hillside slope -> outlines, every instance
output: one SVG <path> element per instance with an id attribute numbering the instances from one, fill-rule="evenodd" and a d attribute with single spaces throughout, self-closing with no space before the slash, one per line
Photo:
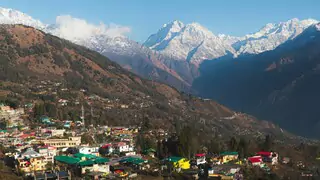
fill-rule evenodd
<path id="1" fill-rule="evenodd" d="M 236 134 L 256 136 L 266 133 L 276 134 L 279 137 L 291 138 L 292 136 L 278 128 L 271 123 L 263 121 L 259 121 L 252 117 L 245 114 L 238 114 L 210 100 L 205 100 L 193 97 L 185 94 L 181 94 L 176 90 L 166 85 L 156 82 L 151 82 L 140 78 L 130 72 L 125 70 L 115 63 L 103 56 L 86 48 L 79 46 L 40 31 L 33 28 L 20 25 L 0 25 L 0 79 L 3 83 L 0 87 L 3 90 L 10 91 L 21 94 L 26 98 L 41 98 L 37 96 L 30 95 L 31 89 L 37 89 L 39 83 L 43 80 L 49 80 L 66 84 L 70 91 L 78 91 L 83 88 L 88 90 L 88 93 L 99 95 L 101 97 L 111 99 L 124 104 L 128 104 L 130 108 L 110 110 L 110 111 L 99 105 L 100 111 L 118 124 L 138 124 L 148 118 L 153 126 L 172 128 L 176 124 L 188 124 L 199 130 L 201 129 L 205 132 L 205 136 L 212 135 L 214 128 L 214 134 L 230 136 Z M 107 120 L 102 118 L 96 120 L 102 122 Z"/>

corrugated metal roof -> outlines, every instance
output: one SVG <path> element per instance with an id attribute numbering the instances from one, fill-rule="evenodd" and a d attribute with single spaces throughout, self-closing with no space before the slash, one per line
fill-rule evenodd
<path id="1" fill-rule="evenodd" d="M 82 166 L 87 166 L 91 165 L 96 164 L 93 160 L 85 160 L 87 161 L 83 161 L 79 162 L 79 165 Z"/>
<path id="2" fill-rule="evenodd" d="M 81 158 L 85 157 L 87 159 L 93 159 L 97 158 L 97 156 L 89 154 L 78 153 L 73 155 L 75 156 L 73 157 Z"/>
<path id="3" fill-rule="evenodd" d="M 68 164 L 75 164 L 79 162 L 80 160 L 80 159 L 68 156 L 56 156 L 53 158 L 57 161 Z"/>

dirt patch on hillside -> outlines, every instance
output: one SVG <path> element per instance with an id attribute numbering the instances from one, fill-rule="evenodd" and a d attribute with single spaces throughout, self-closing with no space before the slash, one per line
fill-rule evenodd
<path id="1" fill-rule="evenodd" d="M 43 44 L 44 42 L 44 34 L 39 31 L 33 28 L 24 27 L 20 25 L 16 25 L 9 29 L 8 28 L 8 32 L 13 36 L 13 40 L 20 45 L 21 48 L 28 48 L 33 45 L 38 44 Z"/>

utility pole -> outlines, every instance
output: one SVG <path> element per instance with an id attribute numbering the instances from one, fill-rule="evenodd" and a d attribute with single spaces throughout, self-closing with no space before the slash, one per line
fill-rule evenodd
<path id="1" fill-rule="evenodd" d="M 94 115 L 93 112 L 93 108 L 91 104 L 90 108 L 91 107 L 90 111 L 91 113 L 91 117 L 95 116 Z"/>
<path id="2" fill-rule="evenodd" d="M 85 127 L 84 112 L 84 108 L 83 103 L 81 108 L 82 114 L 81 116 L 83 127 Z"/>

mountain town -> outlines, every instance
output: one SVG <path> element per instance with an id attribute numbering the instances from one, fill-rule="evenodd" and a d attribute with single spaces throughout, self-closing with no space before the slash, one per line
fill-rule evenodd
<path id="1" fill-rule="evenodd" d="M 81 120 L 77 122 L 54 119 L 46 115 L 51 113 L 40 112 L 43 108 L 31 102 L 27 103 L 20 107 L 16 107 L 14 103 L 7 101 L 0 105 L 0 113 L 2 121 L 2 128 L 0 132 L 2 165 L 8 166 L 2 172 L 16 175 L 8 176 L 4 174 L 0 175 L 1 179 L 18 179 L 22 177 L 26 179 L 116 179 L 154 179 L 169 178 L 197 179 L 201 178 L 212 179 L 239 179 L 259 178 L 276 179 L 281 178 L 318 176 L 318 167 L 309 162 L 287 154 L 281 154 L 271 149 L 275 147 L 275 143 L 271 136 L 266 136 L 261 145 L 257 146 L 256 151 L 250 148 L 249 142 L 242 138 L 233 137 L 219 146 L 218 141 L 211 147 L 200 144 L 194 148 L 195 143 L 190 144 L 191 129 L 187 127 L 172 132 L 161 128 L 155 129 L 147 121 L 139 126 L 130 126 L 126 127 L 116 126 L 95 126 L 87 124 L 88 120 L 84 116 L 80 116 Z M 60 106 L 68 106 L 68 101 L 58 100 Z M 34 116 L 35 123 L 26 121 L 27 116 Z M 295 148 L 303 148 L 301 144 Z M 286 169 L 288 174 L 281 172 Z M 89 96 L 87 102 L 91 101 Z"/>

